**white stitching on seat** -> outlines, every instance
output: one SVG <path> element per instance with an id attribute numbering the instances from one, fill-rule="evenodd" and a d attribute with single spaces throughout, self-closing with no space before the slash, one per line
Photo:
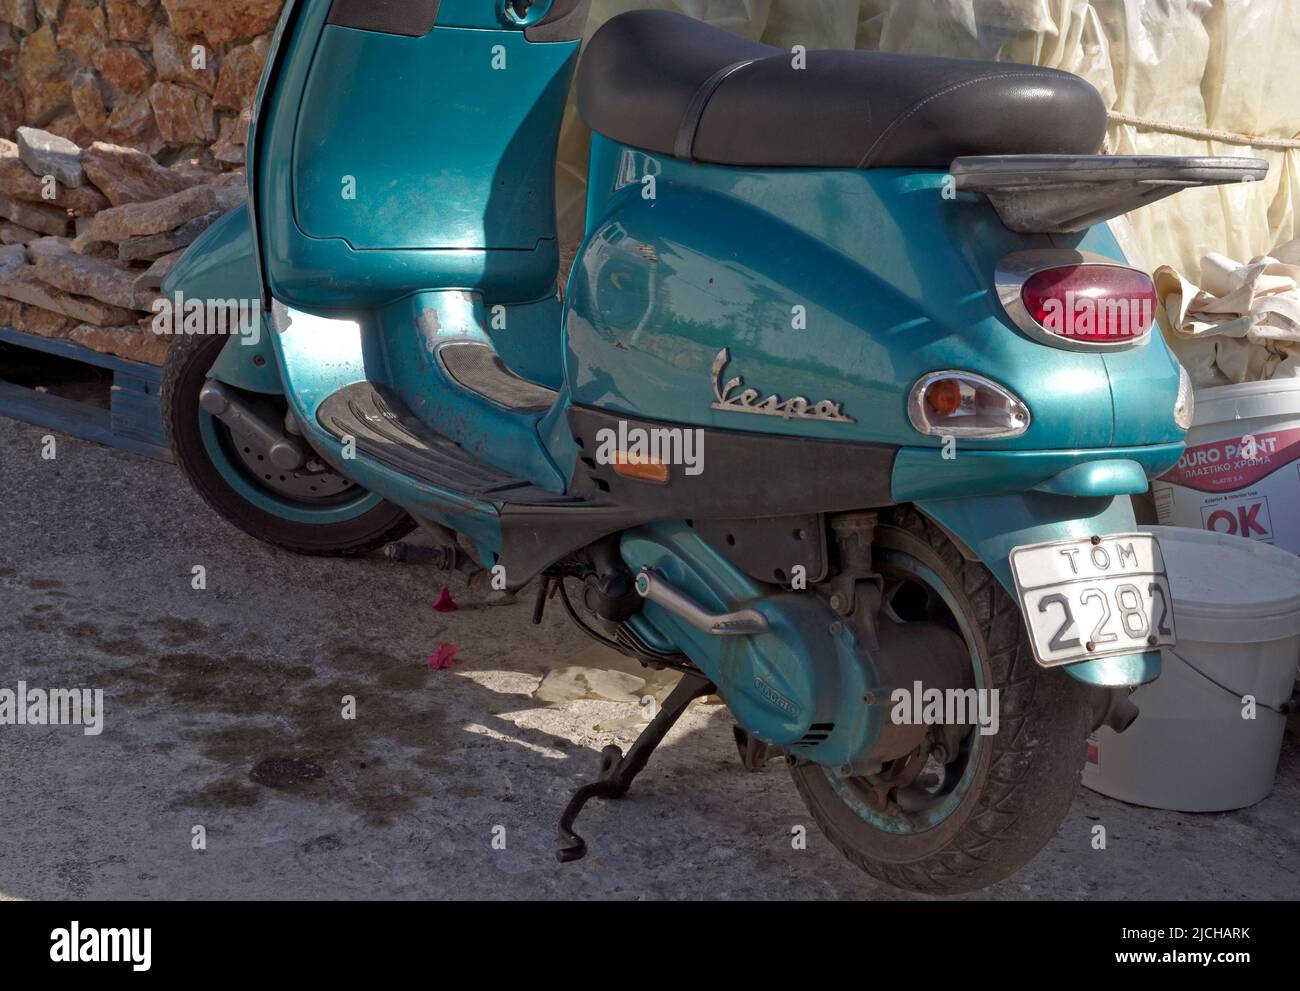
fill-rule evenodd
<path id="1" fill-rule="evenodd" d="M 1043 79 L 1042 72 L 1011 72 L 976 78 L 953 84 L 918 102 L 904 114 L 896 118 L 873 143 L 864 155 L 857 168 L 864 169 L 869 167 L 868 163 L 873 158 L 878 147 L 900 126 L 908 119 L 930 103 L 944 96 L 963 88 L 981 83 L 1016 78 L 1024 78 Z"/>
<path id="2" fill-rule="evenodd" d="M 753 58 L 736 62 L 724 67 L 716 72 L 698 88 L 687 107 L 680 124 L 673 155 L 679 159 L 694 160 L 694 148 L 698 140 L 699 131 L 708 108 L 714 96 L 728 80 L 746 68 L 765 59 Z"/>

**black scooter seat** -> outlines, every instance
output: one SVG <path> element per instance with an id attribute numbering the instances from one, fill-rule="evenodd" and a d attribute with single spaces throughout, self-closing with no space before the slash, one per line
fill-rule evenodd
<path id="1" fill-rule="evenodd" d="M 806 54 L 806 67 L 797 68 L 794 53 L 744 39 L 683 15 L 665 11 L 634 11 L 612 18 L 589 42 L 578 73 L 579 108 L 589 127 L 615 140 L 663 154 L 710 163 L 751 167 L 908 168 L 943 169 L 960 156 L 1028 154 L 1094 154 L 1101 148 L 1107 124 L 1106 106 L 1090 83 L 1067 72 L 1027 65 L 860 51 L 814 51 Z"/>

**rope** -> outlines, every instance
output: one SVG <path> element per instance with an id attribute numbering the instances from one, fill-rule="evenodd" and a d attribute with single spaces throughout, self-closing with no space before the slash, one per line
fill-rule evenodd
<path id="1" fill-rule="evenodd" d="M 1200 139 L 1240 145 L 1252 146 L 1256 148 L 1283 151 L 1300 149 L 1300 139 L 1269 138 L 1259 135 L 1253 135 L 1170 123 L 1148 118 L 1127 114 L 1111 110 L 1108 114 L 1112 122 L 1131 125 L 1139 128 Z"/>

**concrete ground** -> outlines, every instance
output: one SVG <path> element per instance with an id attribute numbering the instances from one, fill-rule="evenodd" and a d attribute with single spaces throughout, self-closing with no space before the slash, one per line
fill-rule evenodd
<path id="1" fill-rule="evenodd" d="M 300 558 L 261 546 L 209 513 L 173 467 L 59 436 L 56 461 L 40 459 L 41 430 L 0 418 L 0 687 L 100 687 L 106 694 L 105 732 L 93 738 L 72 727 L 0 727 L 0 898 L 73 899 L 487 898 L 886 899 L 901 897 L 848 865 L 811 824 L 783 767 L 747 774 L 737 761 L 725 708 L 697 704 L 670 737 L 626 801 L 591 806 L 579 825 L 592 847 L 586 861 L 560 866 L 552 855 L 556 820 L 572 789 L 595 775 L 602 745 L 631 741 L 639 706 L 584 698 L 549 707 L 532 697 L 546 671 L 572 665 L 617 666 L 573 631 L 558 607 L 533 628 L 528 603 L 492 608 L 457 580 L 449 584 L 462 610 L 442 615 L 429 608 L 445 581 L 429 568 L 372 559 L 345 561 Z M 1300 744 L 1288 736 L 1274 794 L 1253 808 L 1230 814 L 1182 815 L 1136 808 L 1083 790 L 1055 838 L 1029 867 L 976 898 L 1295 898 L 1300 887 Z M 460 646 L 454 670 L 430 671 L 426 662 L 440 640 Z M 791 829 L 808 826 L 807 849 L 791 849 Z M 1107 849 L 1092 849 L 1092 826 L 1106 826 Z M 191 588 L 193 566 L 206 568 L 207 590 Z M 356 720 L 342 719 L 341 699 L 357 699 Z M 192 849 L 197 825 L 206 832 L 206 850 Z M 664 689 L 662 678 L 637 694 Z"/>

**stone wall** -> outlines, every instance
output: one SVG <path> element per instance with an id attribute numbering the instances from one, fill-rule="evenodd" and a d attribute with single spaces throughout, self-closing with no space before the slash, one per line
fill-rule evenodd
<path id="1" fill-rule="evenodd" d="M 169 339 L 154 334 L 152 326 L 162 279 L 189 245 L 211 224 L 246 197 L 243 165 L 251 107 L 283 0 L 0 0 L 0 323 L 28 333 L 70 339 L 93 349 L 156 364 L 164 359 Z"/>
<path id="2" fill-rule="evenodd" d="M 244 170 L 218 171 L 190 161 L 164 166 L 137 149 L 97 142 L 84 149 L 65 138 L 35 128 L 20 127 L 16 142 L 0 139 L 0 257 L 0 324 L 42 336 L 70 339 L 95 350 L 160 365 L 173 338 L 154 333 L 162 281 L 187 248 L 202 232 L 247 198 Z"/>
<path id="3" fill-rule="evenodd" d="M 96 141 L 139 149 L 167 165 L 186 159 L 206 166 L 231 168 L 242 165 L 251 104 L 283 0 L 0 0 L 0 137 L 12 138 L 19 125 L 35 126 L 86 147 Z"/>

